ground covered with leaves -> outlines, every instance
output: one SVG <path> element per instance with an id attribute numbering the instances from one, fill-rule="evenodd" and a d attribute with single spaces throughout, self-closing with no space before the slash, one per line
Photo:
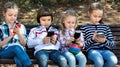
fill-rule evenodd
<path id="1" fill-rule="evenodd" d="M 62 12 L 70 8 L 75 9 L 78 13 L 79 16 L 78 19 L 79 24 L 85 24 L 89 19 L 87 15 L 87 9 L 89 5 L 88 3 L 84 3 L 76 2 L 78 3 L 68 4 L 67 3 L 65 4 L 61 3 L 57 4 L 45 5 L 51 9 L 54 15 L 54 22 L 57 23 L 59 22 L 59 18 L 60 18 Z M 22 23 L 27 24 L 37 24 L 36 19 L 37 10 L 42 6 L 44 5 L 32 4 L 31 6 L 30 4 L 27 8 L 20 5 L 19 4 L 20 10 L 19 15 L 18 17 L 18 21 L 19 19 Z M 116 6 L 116 4 L 112 5 L 109 3 L 108 4 L 104 4 L 105 10 L 104 16 L 103 19 L 104 23 L 111 24 L 120 24 L 120 5 L 117 4 Z M 0 10 L 0 14 L 1 14 L 0 16 L 3 16 L 2 15 L 2 9 L 1 8 Z M 0 20 L 4 20 L 2 18 L 0 17 L 2 19 Z M 2 6 L 0 7 L 2 8 Z"/>

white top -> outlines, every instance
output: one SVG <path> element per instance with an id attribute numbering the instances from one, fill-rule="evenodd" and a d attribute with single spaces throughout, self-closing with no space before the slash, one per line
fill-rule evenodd
<path id="1" fill-rule="evenodd" d="M 60 44 L 57 40 L 57 43 L 55 45 L 51 43 L 44 44 L 43 42 L 43 38 L 47 36 L 47 31 L 45 27 L 43 26 L 37 26 L 39 27 L 32 28 L 30 32 L 28 37 L 27 44 L 29 48 L 34 48 L 35 50 L 34 54 L 38 51 L 43 49 L 46 50 L 58 50 L 60 48 Z M 55 28 L 51 26 L 48 31 L 54 31 L 55 34 L 54 35 L 58 36 L 58 32 L 60 32 Z"/>

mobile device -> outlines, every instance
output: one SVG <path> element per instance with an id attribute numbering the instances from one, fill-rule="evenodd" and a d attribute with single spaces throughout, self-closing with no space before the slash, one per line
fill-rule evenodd
<path id="1" fill-rule="evenodd" d="M 21 26 L 21 24 L 20 23 L 16 23 L 15 27 L 16 26 L 20 28 Z"/>
<path id="2" fill-rule="evenodd" d="M 77 39 L 80 37 L 81 33 L 80 31 L 75 31 L 74 38 Z"/>
<path id="3" fill-rule="evenodd" d="M 54 31 L 48 31 L 47 37 L 50 37 L 54 35 Z"/>
<path id="4" fill-rule="evenodd" d="M 104 33 L 97 33 L 97 37 L 104 38 L 105 37 Z"/>

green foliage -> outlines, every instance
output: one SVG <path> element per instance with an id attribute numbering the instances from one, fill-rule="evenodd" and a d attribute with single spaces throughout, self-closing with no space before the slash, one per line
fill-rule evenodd
<path id="1" fill-rule="evenodd" d="M 34 25 L 38 24 L 36 20 L 32 20 L 31 24 L 35 24 Z"/>

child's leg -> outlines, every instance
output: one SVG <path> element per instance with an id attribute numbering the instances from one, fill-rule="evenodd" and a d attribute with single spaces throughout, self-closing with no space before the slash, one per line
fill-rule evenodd
<path id="1" fill-rule="evenodd" d="M 47 51 L 45 50 L 42 50 L 38 51 L 35 55 L 36 60 L 37 59 L 39 67 L 48 67 L 48 62 L 49 56 Z"/>
<path id="2" fill-rule="evenodd" d="M 89 50 L 88 55 L 88 59 L 92 60 L 94 63 L 94 67 L 103 67 L 104 63 L 104 60 L 101 54 L 98 50 Z"/>
<path id="3" fill-rule="evenodd" d="M 19 46 L 15 45 L 16 46 L 11 46 L 6 49 L 4 49 L 1 53 L 1 58 L 6 59 L 14 59 L 14 57 L 16 57 L 20 60 L 18 61 L 21 61 L 24 66 L 30 66 L 28 65 L 32 64 L 26 52 Z"/>
<path id="4" fill-rule="evenodd" d="M 22 62 L 16 57 L 14 57 L 15 63 L 16 63 L 16 67 L 23 67 Z"/>
<path id="5" fill-rule="evenodd" d="M 67 61 L 64 56 L 63 56 L 58 52 L 60 51 L 55 50 L 51 50 L 50 57 L 50 59 L 57 63 L 58 63 L 59 67 L 67 67 Z"/>
<path id="6" fill-rule="evenodd" d="M 85 55 L 81 52 L 79 52 L 76 56 L 75 54 L 76 59 L 78 62 L 78 67 L 86 67 L 87 60 L 86 59 Z"/>
<path id="7" fill-rule="evenodd" d="M 103 57 L 105 60 L 105 62 L 104 67 L 115 67 L 116 63 L 117 65 L 118 60 L 114 53 L 108 50 L 104 50 L 103 54 L 102 52 Z"/>
<path id="8" fill-rule="evenodd" d="M 76 67 L 76 63 L 75 56 L 71 53 L 67 51 L 67 52 L 62 53 L 63 57 L 64 55 L 65 57 L 66 58 L 69 65 L 69 67 Z"/>

